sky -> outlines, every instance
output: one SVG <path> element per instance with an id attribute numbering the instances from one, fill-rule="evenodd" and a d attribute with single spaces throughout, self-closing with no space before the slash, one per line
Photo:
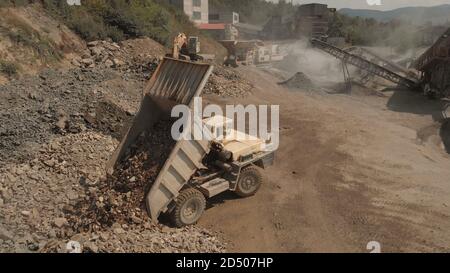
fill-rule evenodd
<path id="1" fill-rule="evenodd" d="M 338 9 L 343 8 L 365 9 L 386 10 L 390 10 L 403 7 L 414 6 L 433 6 L 445 4 L 450 4 L 450 0 L 293 0 L 295 4 L 316 3 L 322 3 L 327 4 L 331 7 L 338 8 Z M 382 5 L 369 5 L 369 3 L 379 3 Z M 278 0 L 269 0 L 267 1 L 278 2 Z"/>

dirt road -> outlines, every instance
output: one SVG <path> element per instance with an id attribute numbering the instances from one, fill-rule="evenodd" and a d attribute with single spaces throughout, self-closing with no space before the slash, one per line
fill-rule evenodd
<path id="1" fill-rule="evenodd" d="M 439 124 L 431 119 L 440 110 L 438 106 L 418 95 L 396 90 L 391 97 L 334 95 L 290 91 L 277 85 L 276 79 L 267 73 L 253 68 L 240 68 L 242 73 L 257 86 L 255 93 L 245 100 L 226 100 L 214 98 L 209 100 L 224 103 L 280 104 L 281 144 L 274 166 L 266 171 L 267 180 L 261 191 L 255 196 L 247 199 L 237 199 L 231 193 L 214 198 L 199 225 L 223 232 L 229 243 L 229 251 L 249 252 L 368 252 L 367 244 L 372 241 L 380 242 L 382 252 L 439 252 L 448 251 L 450 247 L 450 156 L 444 152 L 439 136 Z"/>

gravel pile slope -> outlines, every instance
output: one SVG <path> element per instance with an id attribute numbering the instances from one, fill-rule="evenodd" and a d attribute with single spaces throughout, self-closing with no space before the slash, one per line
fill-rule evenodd
<path id="1" fill-rule="evenodd" d="M 239 75 L 235 69 L 222 66 L 216 66 L 204 89 L 203 94 L 213 94 L 218 95 L 224 97 L 232 97 L 236 98 L 245 97 L 251 94 L 254 88 L 254 86 L 248 81 Z"/>
<path id="2" fill-rule="evenodd" d="M 130 161 L 125 161 L 117 177 L 106 177 L 105 166 L 137 109 L 141 98 L 142 89 L 148 78 L 131 67 L 118 69 L 111 67 L 78 68 L 67 71 L 48 70 L 35 77 L 29 77 L 0 86 L 0 136 L 2 140 L 0 146 L 0 252 L 67 252 L 66 245 L 71 240 L 79 242 L 84 252 L 220 252 L 225 251 L 223 243 L 218 240 L 217 235 L 196 227 L 176 229 L 151 224 L 142 207 L 142 200 L 146 189 L 144 185 L 154 177 L 161 165 L 162 157 L 170 148 L 171 143 L 151 142 L 141 150 L 130 151 Z M 112 206 L 106 221 L 102 222 L 97 213 L 102 205 Z M 151 140 L 171 140 L 164 135 L 156 134 Z M 151 162 L 156 163 L 145 172 L 141 172 L 142 168 L 146 169 Z"/>
<path id="3" fill-rule="evenodd" d="M 119 130 L 114 124 L 127 122 L 126 114 L 114 114 L 114 119 L 104 120 L 89 117 L 101 117 L 102 105 L 107 104 L 119 93 L 124 92 L 121 85 L 117 85 L 105 91 L 102 84 L 120 76 L 116 71 L 110 70 L 88 70 L 76 69 L 65 72 L 50 70 L 45 71 L 38 77 L 29 77 L 19 81 L 13 81 L 0 87 L 0 135 L 2 139 L 0 147 L 0 166 L 7 162 L 24 162 L 31 156 L 36 145 L 47 143 L 54 135 L 79 133 L 91 128 L 104 127 L 106 133 L 117 133 L 112 130 Z M 144 81 L 134 80 L 127 85 L 134 86 L 130 93 L 131 102 L 139 97 L 137 89 L 141 91 Z M 102 125 L 102 123 L 109 123 L 108 127 Z"/>
<path id="4" fill-rule="evenodd" d="M 287 80 L 279 83 L 279 84 L 287 87 L 290 88 L 298 89 L 311 90 L 315 89 L 316 87 L 310 78 L 308 78 L 305 74 L 301 72 L 297 72 L 296 74 Z"/>
<path id="5" fill-rule="evenodd" d="M 88 231 L 97 231 L 103 228 L 108 228 L 115 224 L 141 224 L 148 220 L 144 199 L 146 194 L 157 177 L 166 160 L 175 144 L 170 135 L 171 126 L 172 122 L 162 121 L 156 124 L 152 129 L 142 134 L 125 157 L 118 165 L 115 173 L 94 186 L 88 187 L 86 191 L 86 197 L 79 200 L 77 204 L 68 210 L 69 222 L 74 229 L 79 232 Z M 82 219 L 78 215 L 83 215 Z"/>

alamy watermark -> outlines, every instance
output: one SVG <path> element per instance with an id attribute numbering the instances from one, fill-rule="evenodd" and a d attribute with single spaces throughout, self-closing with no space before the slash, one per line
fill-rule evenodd
<path id="1" fill-rule="evenodd" d="M 81 0 L 66 0 L 68 5 L 71 6 L 81 6 Z"/>
<path id="2" fill-rule="evenodd" d="M 69 241 L 66 245 L 66 249 L 67 253 L 72 253 L 77 254 L 82 253 L 82 248 L 80 243 L 76 241 Z"/>
<path id="3" fill-rule="evenodd" d="M 368 243 L 366 249 L 370 251 L 370 253 L 374 254 L 378 254 L 381 253 L 381 244 L 377 241 L 372 241 Z"/>
<path id="4" fill-rule="evenodd" d="M 382 0 L 366 0 L 367 4 L 370 6 L 378 6 L 382 5 Z M 81 4 L 81 0 L 66 0 L 68 5 L 73 6 L 80 6 Z"/>
<path id="5" fill-rule="evenodd" d="M 382 4 L 382 0 L 366 0 L 367 4 L 370 6 L 381 6 Z"/>
<path id="6" fill-rule="evenodd" d="M 262 141 L 262 149 L 265 151 L 274 151 L 278 149 L 279 145 L 279 105 L 245 105 L 226 105 L 224 114 L 223 108 L 218 105 L 210 104 L 204 107 L 201 96 L 194 99 L 193 107 L 191 108 L 186 105 L 177 105 L 172 108 L 171 116 L 179 119 L 174 122 L 171 132 L 173 140 L 192 140 L 225 141 L 229 140 L 246 141 Z"/>

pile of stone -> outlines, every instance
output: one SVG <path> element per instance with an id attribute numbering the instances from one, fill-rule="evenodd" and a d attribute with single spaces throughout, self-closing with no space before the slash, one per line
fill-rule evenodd
<path id="1" fill-rule="evenodd" d="M 128 191 L 118 186 L 117 191 L 111 189 L 105 176 L 106 162 L 119 142 L 108 136 L 93 132 L 61 136 L 40 147 L 36 153 L 36 157 L 24 164 L 10 164 L 0 169 L 0 252 L 68 252 L 68 243 L 73 241 L 80 245 L 81 252 L 225 252 L 224 245 L 220 241 L 218 235 L 197 227 L 174 229 L 152 224 L 140 205 L 144 190 L 141 186 L 144 180 L 127 176 L 128 187 L 138 186 L 140 189 Z M 124 217 L 118 217 L 114 223 L 95 227 L 98 216 L 93 217 L 87 205 L 100 207 L 115 203 L 119 203 L 113 210 L 122 210 Z M 79 230 L 78 222 L 91 223 L 89 228 Z M 78 210 L 77 218 L 74 222 L 75 213 L 80 205 L 88 210 Z M 96 204 L 92 203 L 92 195 L 96 195 Z"/>
<path id="2" fill-rule="evenodd" d="M 204 94 L 213 94 L 218 95 L 224 97 L 231 97 L 236 98 L 245 97 L 251 94 L 254 88 L 254 86 L 248 81 L 240 76 L 235 69 L 230 68 L 223 66 L 216 66 L 206 85 L 204 89 Z"/>
<path id="3" fill-rule="evenodd" d="M 147 77 L 155 70 L 164 54 L 164 50 L 161 45 L 148 38 L 141 39 L 129 40 L 122 43 L 117 43 L 110 41 L 94 41 L 87 43 L 87 47 L 81 55 L 72 59 L 72 64 L 76 67 L 92 69 L 96 67 L 105 68 L 111 68 L 123 72 L 139 74 Z"/>
<path id="4" fill-rule="evenodd" d="M 83 252 L 215 252 L 224 251 L 223 245 L 215 235 L 197 227 L 173 229 L 151 224 L 142 205 L 146 183 L 158 173 L 158 166 L 147 168 L 151 162 L 162 162 L 162 157 L 168 154 L 170 136 L 158 134 L 152 138 L 153 146 L 139 145 L 135 147 L 148 148 L 147 154 L 140 150 L 131 150 L 116 177 L 106 177 L 105 167 L 134 113 L 138 109 L 145 80 L 142 76 L 128 76 L 116 69 L 96 66 L 92 68 L 81 67 L 65 71 L 47 70 L 38 75 L 12 81 L 0 87 L 0 198 L 0 252 L 67 252 L 67 243 L 72 240 L 79 242 Z M 104 221 L 93 214 L 106 206 L 111 206 Z M 142 53 L 135 47 L 136 56 Z M 150 135 L 143 135 L 145 141 Z"/>
<path id="5" fill-rule="evenodd" d="M 103 66 L 108 68 L 113 67 L 117 68 L 125 65 L 124 60 L 118 58 L 124 53 L 121 48 L 118 44 L 114 42 L 102 41 L 94 41 L 87 44 L 88 48 L 83 53 L 81 57 L 77 57 L 72 60 L 72 64 L 78 67 L 93 68 L 97 66 Z"/>
<path id="6" fill-rule="evenodd" d="M 89 187 L 86 192 L 86 198 L 81 199 L 75 206 L 67 209 L 67 212 L 72 228 L 79 232 L 90 231 L 96 231 L 110 227 L 115 224 L 123 224 L 127 225 L 140 224 L 148 220 L 145 203 L 145 196 L 156 179 L 175 143 L 171 136 L 171 128 L 172 122 L 168 121 L 160 121 L 150 130 L 142 133 L 135 143 L 133 144 L 125 156 L 119 163 L 113 175 L 110 176 L 93 187 Z M 82 219 L 78 215 L 83 215 Z"/>
<path id="7" fill-rule="evenodd" d="M 174 229 L 166 227 L 156 227 L 148 222 L 132 226 L 115 224 L 111 229 L 95 232 L 79 233 L 69 238 L 70 241 L 54 239 L 47 242 L 40 250 L 40 252 L 51 253 L 65 253 L 69 252 L 74 253 L 179 253 L 220 253 L 225 251 L 225 245 L 220 242 L 219 235 L 196 227 L 187 227 L 179 229 Z"/>
<path id="8" fill-rule="evenodd" d="M 132 115 L 139 106 L 142 91 L 145 81 L 129 77 L 125 78 L 120 72 L 110 69 L 78 69 L 66 71 L 47 70 L 36 76 L 25 77 L 20 80 L 12 81 L 7 84 L 0 86 L 0 135 L 2 139 L 0 146 L 0 166 L 7 162 L 22 162 L 29 159 L 33 154 L 33 146 L 45 143 L 54 135 L 74 134 L 83 132 L 90 128 L 120 138 L 126 124 L 132 120 Z M 125 105 L 129 108 L 125 109 L 114 105 Z"/>
<path id="9" fill-rule="evenodd" d="M 287 80 L 279 83 L 279 84 L 287 87 L 293 89 L 302 89 L 308 91 L 316 89 L 316 87 L 310 78 L 302 72 L 297 72 L 296 74 Z"/>
<path id="10" fill-rule="evenodd" d="M 3 230 L 7 230 L 10 238 L 0 240 L 0 250 L 7 252 L 21 252 L 38 251 L 44 247 L 49 240 L 67 238 L 75 235 L 64 213 L 65 208 L 75 205 L 79 199 L 85 198 L 85 185 L 96 185 L 104 174 L 105 164 L 116 146 L 117 141 L 108 136 L 92 132 L 79 133 L 56 138 L 38 148 L 28 162 L 20 164 L 8 163 L 0 169 L 0 193 L 2 201 L 2 206 L 0 206 L 1 224 Z"/>

